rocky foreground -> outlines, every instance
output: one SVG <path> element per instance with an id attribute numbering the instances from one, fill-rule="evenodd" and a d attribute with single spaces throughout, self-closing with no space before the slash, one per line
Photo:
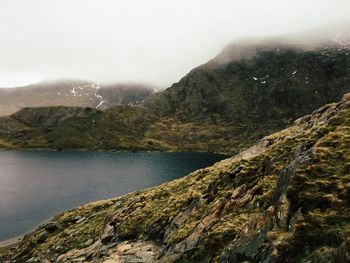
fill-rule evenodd
<path id="1" fill-rule="evenodd" d="M 5 252 L 0 261 L 7 262 L 100 262 L 108 263 L 125 262 L 325 262 L 350 262 L 350 94 L 346 94 L 341 102 L 327 105 L 306 116 L 296 120 L 291 127 L 266 137 L 249 149 L 231 158 L 220 162 L 211 167 L 199 170 L 185 177 L 163 185 L 117 198 L 88 204 L 56 216 L 53 221 L 40 227 L 32 233 L 25 236 L 17 247 Z"/>

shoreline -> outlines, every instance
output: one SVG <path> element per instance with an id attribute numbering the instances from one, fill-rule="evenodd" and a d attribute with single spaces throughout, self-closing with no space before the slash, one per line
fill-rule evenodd
<path id="1" fill-rule="evenodd" d="M 17 236 L 4 240 L 0 240 L 0 253 L 4 250 L 6 250 L 16 246 L 23 240 L 25 236 L 28 236 L 32 234 L 36 229 L 45 224 L 51 221 L 54 217 L 55 216 L 51 216 L 51 217 L 41 222 L 37 225 L 31 229 Z"/>
<path id="2" fill-rule="evenodd" d="M 0 242 L 0 252 L 4 250 L 6 250 L 16 246 L 17 245 L 21 242 L 26 234 L 24 234 L 22 235 L 5 240 L 1 241 Z"/>
<path id="3" fill-rule="evenodd" d="M 214 154 L 228 156 L 232 156 L 238 153 L 226 152 L 219 152 L 213 151 L 197 150 L 175 149 L 99 149 L 77 148 L 64 148 L 60 149 L 50 148 L 35 148 L 1 147 L 0 145 L 0 151 L 39 151 L 62 152 L 100 152 L 111 153 L 115 152 L 116 153 L 120 152 L 141 153 L 195 153 Z"/>

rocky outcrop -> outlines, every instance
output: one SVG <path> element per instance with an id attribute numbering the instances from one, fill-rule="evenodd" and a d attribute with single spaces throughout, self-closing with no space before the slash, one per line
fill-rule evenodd
<path id="1" fill-rule="evenodd" d="M 52 220 L 57 228 L 48 232 L 44 225 L 25 238 L 18 247 L 3 255 L 4 262 L 76 262 L 262 262 L 266 263 L 289 262 L 350 262 L 349 248 L 350 232 L 350 165 L 350 103 L 346 94 L 341 102 L 327 105 L 295 121 L 291 127 L 266 137 L 243 153 L 222 161 L 212 166 L 195 172 L 185 177 L 163 185 L 110 200 L 89 204 L 57 216 Z M 45 233 L 45 240 L 40 240 L 42 233 Z"/>

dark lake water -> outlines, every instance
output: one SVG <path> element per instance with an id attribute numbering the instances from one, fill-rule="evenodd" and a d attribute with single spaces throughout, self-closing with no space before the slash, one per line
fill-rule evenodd
<path id="1" fill-rule="evenodd" d="M 42 151 L 0 151 L 0 241 L 14 237 L 32 229 L 40 223 L 57 213 L 91 201 L 119 196 L 137 190 L 154 186 L 183 176 L 197 169 L 211 165 L 226 157 L 221 155 L 198 153 L 162 153 L 158 152 L 150 153 L 108 152 L 89 152 L 67 151 L 62 152 Z"/>

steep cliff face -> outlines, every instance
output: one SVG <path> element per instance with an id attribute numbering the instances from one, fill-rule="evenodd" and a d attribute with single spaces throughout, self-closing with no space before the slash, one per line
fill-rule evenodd
<path id="1" fill-rule="evenodd" d="M 147 106 L 159 116 L 176 118 L 183 123 L 204 123 L 210 126 L 219 126 L 224 129 L 218 134 L 225 138 L 225 142 L 232 145 L 236 144 L 237 149 L 242 148 L 248 138 L 254 141 L 271 132 L 285 127 L 294 119 L 304 115 L 325 104 L 339 99 L 341 95 L 350 90 L 350 51 L 346 48 L 335 49 L 331 48 L 312 51 L 305 51 L 296 49 L 271 48 L 258 52 L 251 57 L 246 57 L 227 63 L 214 65 L 210 62 L 193 70 L 178 83 L 161 93 L 155 95 L 146 102 Z M 161 132 L 159 132 L 158 139 L 162 140 Z M 205 140 L 210 141 L 209 135 Z"/>
<path id="2" fill-rule="evenodd" d="M 2 257 L 5 262 L 50 262 L 124 262 L 349 262 L 350 224 L 350 95 L 346 94 L 341 102 L 327 105 L 302 118 L 298 119 L 289 128 L 265 137 L 249 149 L 237 155 L 175 181 L 150 189 L 133 193 L 119 198 L 90 204 L 56 216 L 51 223 L 45 225 L 25 237 L 18 247 Z"/>

